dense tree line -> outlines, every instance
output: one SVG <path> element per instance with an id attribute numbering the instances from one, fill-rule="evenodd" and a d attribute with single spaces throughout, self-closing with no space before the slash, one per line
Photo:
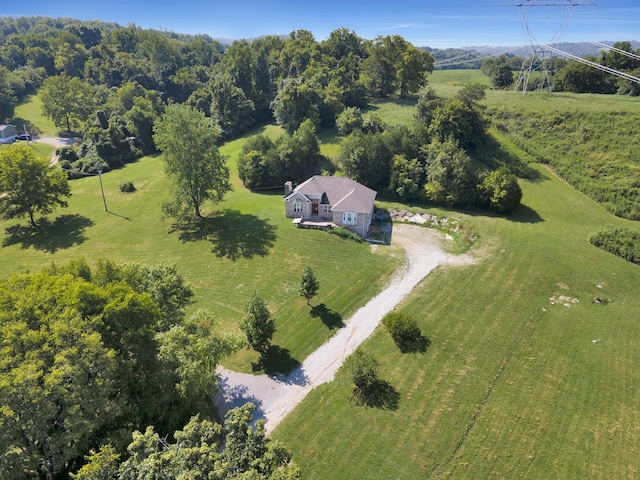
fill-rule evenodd
<path id="1" fill-rule="evenodd" d="M 474 84 L 466 86 L 459 91 L 455 98 L 447 100 L 437 97 L 430 88 L 423 89 L 419 98 L 414 122 L 409 126 L 388 126 L 381 122 L 364 119 L 371 114 L 362 115 L 360 111 L 345 111 L 337 121 L 341 132 L 351 131 L 342 141 L 340 157 L 335 168 L 350 177 L 372 188 L 408 201 L 430 201 L 445 205 L 461 207 L 486 207 L 505 213 L 513 210 L 519 205 L 522 194 L 515 175 L 505 170 L 489 172 L 486 166 L 473 162 L 471 156 L 488 142 L 488 122 L 479 103 L 484 97 L 484 86 Z"/>
<path id="2" fill-rule="evenodd" d="M 46 113 L 60 129 L 82 134 L 84 142 L 74 159 L 71 153 L 65 165 L 71 172 L 116 167 L 157 149 L 152 134 L 153 125 L 169 103 L 184 103 L 199 110 L 209 117 L 221 140 L 236 137 L 256 125 L 274 118 L 291 134 L 308 118 L 316 128 L 333 125 L 344 108 L 366 106 L 371 95 L 383 97 L 396 92 L 402 97 L 418 91 L 433 66 L 433 58 L 428 52 L 418 49 L 396 34 L 365 40 L 345 28 L 334 30 L 325 41 L 319 42 L 306 30 L 293 31 L 287 38 L 268 36 L 251 41 L 239 40 L 225 46 L 204 35 L 192 36 L 105 23 L 35 17 L 0 19 L 0 121 L 11 119 L 17 101 L 38 91 Z"/>
<path id="3" fill-rule="evenodd" d="M 460 207 L 486 207 L 505 213 L 514 210 L 520 203 L 521 191 L 515 175 L 505 170 L 489 172 L 482 166 L 472 161 L 471 156 L 488 142 L 488 121 L 479 102 L 485 97 L 484 86 L 474 84 L 463 87 L 454 98 L 449 100 L 438 98 L 430 88 L 424 88 L 420 94 L 414 122 L 408 126 L 389 126 L 373 113 L 364 113 L 357 107 L 345 108 L 336 120 L 338 130 L 343 136 L 339 158 L 334 161 L 319 156 L 319 145 L 311 120 L 307 119 L 293 135 L 283 135 L 274 141 L 263 135 L 254 136 L 244 144 L 238 160 L 240 178 L 248 188 L 257 189 L 278 187 L 287 180 L 302 182 L 312 174 L 325 173 L 343 174 L 371 188 L 408 201 L 431 201 L 441 204 Z"/>
<path id="4" fill-rule="evenodd" d="M 611 94 L 615 93 L 636 96 L 640 95 L 640 86 L 636 83 L 573 60 L 560 62 L 554 80 L 554 90 L 578 93 L 598 93 Z M 599 57 L 586 57 L 590 61 L 618 71 L 627 73 L 633 76 L 640 77 L 640 62 L 637 58 L 640 53 L 640 48 L 634 50 L 628 41 L 613 43 L 613 48 L 632 54 L 628 56 L 615 50 L 601 50 Z"/>

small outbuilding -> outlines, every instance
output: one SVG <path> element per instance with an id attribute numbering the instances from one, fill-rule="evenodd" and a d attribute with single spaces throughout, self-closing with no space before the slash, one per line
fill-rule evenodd
<path id="1" fill-rule="evenodd" d="M 0 143 L 4 144 L 13 143 L 16 139 L 18 134 L 16 126 L 9 124 L 0 124 Z"/>
<path id="2" fill-rule="evenodd" d="M 374 203 L 377 192 L 349 178 L 316 175 L 292 189 L 292 182 L 285 182 L 285 197 L 286 217 L 293 218 L 298 225 L 305 221 L 314 222 L 325 222 L 346 228 L 365 239 L 374 215 Z"/>

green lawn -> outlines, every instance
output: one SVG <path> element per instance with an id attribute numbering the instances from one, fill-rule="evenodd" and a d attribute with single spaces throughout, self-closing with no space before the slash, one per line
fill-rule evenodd
<path id="1" fill-rule="evenodd" d="M 28 131 L 41 136 L 58 136 L 58 130 L 51 120 L 42 115 L 42 104 L 38 95 L 32 95 L 24 102 L 16 107 L 15 116 L 9 123 L 16 125 L 18 130 L 22 132 L 25 124 Z"/>
<path id="2" fill-rule="evenodd" d="M 438 213 L 455 215 L 479 232 L 479 240 L 470 252 L 479 258 L 472 266 L 439 269 L 422 282 L 401 307 L 415 317 L 431 343 L 425 353 L 401 354 L 382 327 L 363 346 L 381 363 L 380 376 L 387 383 L 380 400 L 393 408 L 356 407 L 349 400 L 353 389 L 346 374 L 340 371 L 335 381 L 315 389 L 271 435 L 291 447 L 305 479 L 492 478 L 636 478 L 640 469 L 640 411 L 637 404 L 640 322 L 640 267 L 590 245 L 586 237 L 604 225 L 620 225 L 640 229 L 638 223 L 617 218 L 537 164 L 538 179 L 521 181 L 524 195 L 521 209 L 507 218 L 435 209 Z M 160 157 L 150 157 L 102 176 L 109 211 L 105 213 L 97 177 L 74 181 L 70 206 L 48 217 L 51 223 L 40 232 L 15 227 L 16 222 L 0 222 L 0 277 L 84 256 L 91 262 L 101 257 L 150 263 L 175 262 L 196 289 L 196 307 L 212 308 L 224 328 L 235 332 L 244 304 L 255 289 L 265 298 L 279 325 L 269 363 L 293 367 L 331 335 L 339 324 L 383 286 L 400 261 L 388 247 L 376 250 L 317 231 L 296 230 L 284 216 L 281 193 L 255 195 L 242 187 L 234 167 L 243 139 L 225 145 L 223 152 L 229 155 L 234 189 L 221 204 L 203 209 L 209 218 L 193 231 L 173 231 L 171 221 L 161 218 L 160 204 L 168 189 Z M 487 107 L 503 111 L 542 112 L 551 116 L 573 109 L 636 109 L 638 100 L 619 97 L 532 94 L 487 91 Z M 437 71 L 430 80 L 442 95 L 452 96 L 464 82 L 487 81 L 478 71 Z M 375 103 L 371 109 L 392 125 L 412 118 L 414 99 Z M 313 268 L 322 286 L 312 311 L 296 293 L 296 284 L 306 264 Z M 244 350 L 226 363 L 232 368 L 251 372 L 258 355 Z M 337 156 L 339 140 L 323 132 L 323 154 Z M 496 136 L 511 154 L 523 155 L 505 134 Z M 120 194 L 117 184 L 131 180 L 138 190 L 132 194 Z M 258 132 L 274 137 L 282 132 L 278 127 L 268 126 Z M 611 301 L 605 304 L 593 303 L 595 297 Z"/>
<path id="3" fill-rule="evenodd" d="M 220 205 L 206 205 L 203 212 L 208 216 L 195 230 L 174 231 L 171 220 L 162 218 L 160 206 L 168 191 L 169 185 L 164 175 L 160 157 L 149 157 L 102 176 L 108 212 L 104 210 L 99 178 L 91 177 L 72 181 L 73 196 L 69 199 L 69 208 L 57 210 L 37 232 L 26 227 L 26 220 L 0 223 L 0 274 L 2 278 L 21 270 L 35 271 L 53 262 L 64 263 L 78 257 L 85 257 L 90 263 L 104 257 L 116 261 L 135 261 L 149 264 L 176 263 L 196 292 L 194 308 L 204 307 L 211 309 L 225 329 L 236 331 L 246 302 L 255 290 L 264 297 L 277 322 L 278 329 L 273 342 L 278 346 L 266 360 L 266 368 L 293 368 L 334 333 L 341 322 L 381 289 L 400 260 L 382 247 L 374 255 L 368 245 L 342 239 L 324 232 L 295 229 L 284 215 L 282 192 L 274 194 L 255 194 L 243 188 L 237 177 L 235 159 L 243 140 L 226 144 L 222 151 L 229 156 L 234 189 Z M 297 283 L 306 265 L 313 269 L 320 282 L 319 295 L 312 300 L 313 310 L 296 293 Z M 259 357 L 252 351 L 242 351 L 227 363 L 233 368 L 251 372 Z M 118 184 L 132 181 L 138 191 L 130 194 L 120 193 Z M 276 136 L 281 130 L 270 125 L 260 132 Z"/>
<path id="4" fill-rule="evenodd" d="M 401 354 L 382 326 L 364 346 L 381 364 L 380 377 L 390 384 L 386 396 L 400 399 L 397 410 L 359 407 L 349 402 L 352 386 L 343 371 L 333 383 L 317 387 L 275 431 L 273 436 L 293 448 L 295 461 L 301 465 L 305 478 L 357 479 L 436 478 L 630 478 L 640 467 L 640 411 L 637 406 L 640 323 L 639 267 L 589 245 L 587 235 L 605 224 L 635 225 L 607 214 L 604 209 L 540 167 L 541 180 L 522 182 L 524 206 L 509 219 L 455 214 L 476 226 L 481 238 L 474 250 L 480 257 L 474 266 L 440 270 L 428 278 L 401 307 L 417 318 L 431 343 L 424 354 Z M 591 302 L 597 297 L 612 300 L 607 306 Z"/>

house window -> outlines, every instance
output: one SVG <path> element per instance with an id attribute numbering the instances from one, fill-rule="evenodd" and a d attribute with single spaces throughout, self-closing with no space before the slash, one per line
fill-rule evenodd
<path id="1" fill-rule="evenodd" d="M 331 207 L 331 205 L 323 205 L 323 213 L 327 214 L 330 213 Z"/>
<path id="2" fill-rule="evenodd" d="M 356 225 L 357 223 L 357 213 L 353 212 L 343 212 L 343 224 L 348 225 Z"/>
<path id="3" fill-rule="evenodd" d="M 297 199 L 294 202 L 294 212 L 297 213 L 301 213 L 303 208 L 303 205 L 301 200 Z"/>

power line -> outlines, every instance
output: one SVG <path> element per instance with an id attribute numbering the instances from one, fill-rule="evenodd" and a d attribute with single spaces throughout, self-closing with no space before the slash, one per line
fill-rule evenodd
<path id="1" fill-rule="evenodd" d="M 631 81 L 640 84 L 640 78 L 632 75 L 625 72 L 619 71 L 612 68 L 577 56 L 560 50 L 550 45 L 541 45 L 541 47 L 559 55 L 566 57 L 579 62 L 593 67 L 600 70 L 614 75 Z"/>
<path id="2" fill-rule="evenodd" d="M 611 46 L 605 44 L 600 42 L 590 42 L 593 44 L 601 47 L 606 48 L 615 52 L 632 58 L 638 60 L 640 60 L 640 55 L 639 55 Z"/>
<path id="3" fill-rule="evenodd" d="M 540 72 L 538 80 L 538 91 L 546 87 L 551 93 L 552 83 L 552 74 L 550 62 L 547 61 L 545 50 L 535 38 L 534 34 L 529 25 L 529 7 L 564 7 L 564 12 L 560 21 L 560 25 L 549 42 L 554 45 L 558 41 L 561 33 L 566 26 L 573 12 L 576 7 L 588 6 L 595 7 L 596 3 L 586 0 L 518 0 L 508 4 L 501 5 L 499 6 L 518 7 L 522 17 L 522 26 L 527 43 L 527 55 L 523 62 L 521 70 L 516 81 L 515 91 L 516 91 L 522 86 L 523 95 L 527 90 L 530 77 L 535 72 Z"/>
<path id="4" fill-rule="evenodd" d="M 459 56 L 437 62 L 434 63 L 434 67 L 438 67 L 452 65 L 462 64 L 467 63 L 471 63 L 488 58 L 496 57 L 505 54 L 522 47 L 513 47 L 513 48 L 497 53 L 487 55 L 466 60 L 460 61 L 455 61 L 459 58 L 463 58 L 474 53 L 478 53 L 481 51 L 471 51 L 464 55 L 459 55 Z"/>

